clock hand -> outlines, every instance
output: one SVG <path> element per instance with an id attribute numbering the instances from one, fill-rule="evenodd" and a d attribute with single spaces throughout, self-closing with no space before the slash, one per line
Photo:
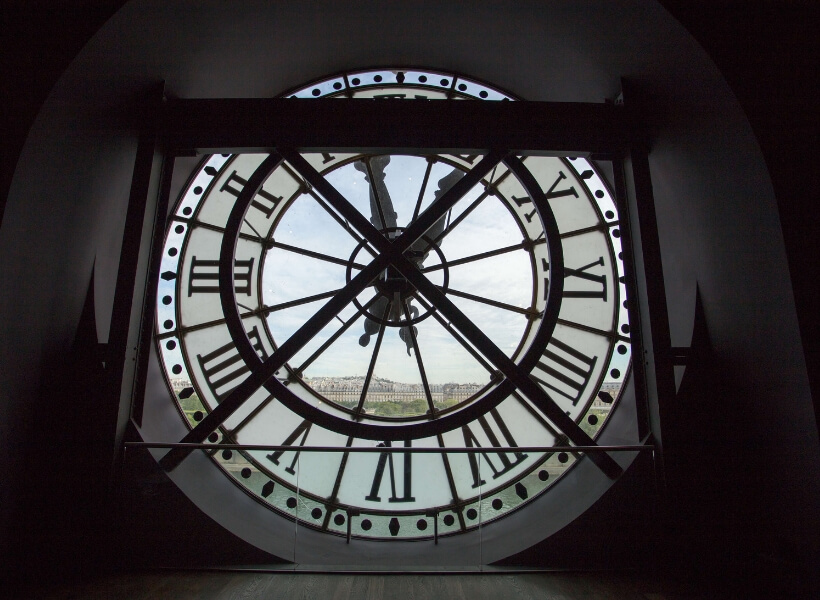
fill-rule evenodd
<path id="1" fill-rule="evenodd" d="M 443 231 L 446 225 L 447 214 L 445 213 L 425 232 L 424 236 L 418 239 L 410 246 L 409 259 L 421 269 L 424 261 L 429 254 L 432 240 L 436 239 Z M 456 168 L 438 181 L 438 188 L 434 194 L 434 203 L 447 192 L 464 176 L 464 172 Z M 413 344 L 413 340 L 408 327 L 402 327 L 399 332 L 399 336 L 406 344 L 408 357 Z M 408 298 L 407 304 L 413 319 L 419 314 L 418 308 L 412 305 L 412 298 Z M 418 328 L 413 327 L 413 335 L 418 338 Z"/>
<path id="2" fill-rule="evenodd" d="M 370 337 L 379 332 L 380 326 L 378 320 L 384 313 L 388 300 L 385 296 L 380 296 L 376 302 L 368 308 L 368 313 L 374 317 L 373 319 L 365 318 L 363 324 L 365 333 L 359 338 L 359 346 L 366 347 L 369 343 Z"/>
<path id="3" fill-rule="evenodd" d="M 397 227 L 397 214 L 394 209 L 390 195 L 385 183 L 385 174 L 384 170 L 390 161 L 390 155 L 379 155 L 364 161 L 358 161 L 354 163 L 354 168 L 365 174 L 365 179 L 370 185 L 369 191 L 371 215 L 370 222 L 378 229 L 382 231 Z"/>
<path id="4" fill-rule="evenodd" d="M 418 328 L 412 325 L 412 336 L 409 330 L 411 327 L 406 326 L 399 329 L 399 336 L 405 343 L 407 347 L 407 353 L 410 357 L 410 351 L 413 346 L 413 336 L 418 337 Z M 407 299 L 407 304 L 408 320 L 415 318 L 419 315 L 419 311 L 417 307 L 411 305 L 411 299 Z"/>
<path id="5" fill-rule="evenodd" d="M 431 241 L 437 239 L 445 229 L 447 213 L 440 218 L 425 232 L 424 236 L 416 240 L 411 246 L 411 259 L 420 267 L 429 254 Z M 451 172 L 440 179 L 438 183 L 438 188 L 434 194 L 434 202 L 436 201 L 447 192 L 463 177 L 465 173 L 458 169 L 454 168 Z"/>

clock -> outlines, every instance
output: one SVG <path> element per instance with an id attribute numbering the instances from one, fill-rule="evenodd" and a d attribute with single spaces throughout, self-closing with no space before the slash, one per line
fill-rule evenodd
<path id="1" fill-rule="evenodd" d="M 449 154 L 305 152 L 279 147 L 271 154 L 219 154 L 206 156 L 192 174 L 168 217 L 157 297 L 154 375 L 166 381 L 168 402 L 159 412 L 190 430 L 185 439 L 219 445 L 205 453 L 226 484 L 242 491 L 273 522 L 291 523 L 332 539 L 375 541 L 385 546 L 462 537 L 524 511 L 580 463 L 612 480 L 622 469 L 608 454 L 547 450 L 553 446 L 588 446 L 608 425 L 630 375 L 631 347 L 618 213 L 604 178 L 588 159 L 490 152 L 482 155 Z M 287 94 L 296 97 L 425 98 L 431 100 L 513 101 L 513 97 L 487 85 L 438 71 L 388 70 L 351 73 L 325 79 Z M 162 459 L 166 468 L 184 463 L 185 452 L 173 451 Z"/>

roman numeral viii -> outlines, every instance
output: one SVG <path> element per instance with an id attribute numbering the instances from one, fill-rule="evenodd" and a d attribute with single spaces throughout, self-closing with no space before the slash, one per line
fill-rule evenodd
<path id="1" fill-rule="evenodd" d="M 480 426 L 492 447 L 501 447 L 505 445 L 512 449 L 518 446 L 509 429 L 495 407 L 489 413 L 493 423 L 506 444 L 501 443 L 486 415 L 479 417 L 476 421 Z M 521 452 L 495 453 L 497 463 L 492 460 L 489 453 L 481 452 L 482 456 L 493 472 L 493 480 L 508 472 L 526 459 L 527 455 Z M 472 487 L 476 488 L 486 483 L 480 476 L 479 462 L 476 454 L 467 454 L 469 461 L 473 483 Z M 465 447 L 482 447 L 477 437 L 469 425 L 465 425 L 462 429 Z"/>
<path id="2" fill-rule="evenodd" d="M 533 372 L 532 377 L 546 388 L 570 400 L 573 405 L 577 404 L 593 373 L 598 357 L 590 357 L 556 338 L 552 338 L 537 365 L 543 374 Z"/>
<path id="3" fill-rule="evenodd" d="M 220 401 L 238 385 L 250 371 L 241 358 L 233 343 L 228 343 L 205 355 L 197 355 L 196 357 L 211 392 Z M 266 360 L 268 357 L 262 342 L 256 325 L 248 333 L 248 337 L 253 347 L 262 360 Z"/>

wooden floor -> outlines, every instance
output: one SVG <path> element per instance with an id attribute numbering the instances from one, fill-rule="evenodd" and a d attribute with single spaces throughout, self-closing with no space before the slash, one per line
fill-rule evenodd
<path id="1" fill-rule="evenodd" d="M 153 572 L 104 577 L 87 583 L 20 590 L 12 593 L 8 600 L 155 600 L 243 600 L 262 599 L 303 600 L 391 599 L 433 600 L 448 599 L 481 600 L 490 599 L 516 600 L 520 599 L 577 600 L 707 600 L 729 598 L 713 592 L 696 592 L 671 583 L 654 583 L 645 577 L 620 573 L 567 573 L 407 575 L 339 574 L 313 574 L 193 571 L 157 571 Z"/>

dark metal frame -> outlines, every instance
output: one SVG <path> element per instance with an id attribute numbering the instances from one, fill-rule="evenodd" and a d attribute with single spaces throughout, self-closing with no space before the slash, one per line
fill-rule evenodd
<path id="1" fill-rule="evenodd" d="M 173 163 L 173 156 L 194 152 L 241 151 L 274 152 L 245 187 L 237 205 L 248 205 L 270 170 L 283 158 L 274 150 L 278 147 L 292 164 L 299 162 L 298 151 L 347 151 L 387 153 L 392 151 L 474 153 L 505 147 L 520 153 L 548 155 L 585 155 L 614 160 L 617 203 L 623 219 L 639 230 L 642 243 L 636 253 L 648 256 L 647 266 L 631 274 L 630 245 L 624 240 L 631 323 L 640 323 L 643 336 L 653 340 L 654 356 L 662 352 L 666 311 L 662 278 L 659 287 L 643 274 L 661 272 L 649 179 L 642 133 L 622 105 L 527 102 L 467 102 L 368 100 L 329 99 L 211 100 L 164 100 L 153 150 L 166 156 L 166 166 Z M 637 345 L 632 361 L 637 365 L 638 401 L 647 407 L 649 428 L 657 445 L 656 460 L 660 460 L 660 426 L 658 397 L 668 395 L 672 364 L 661 356 L 652 373 L 659 382 L 646 384 L 641 345 Z M 213 412 L 182 441 L 200 443 L 226 416 Z M 230 328 L 247 341 L 230 291 L 222 299 Z M 161 464 L 172 469 L 194 446 L 174 443 Z M 621 471 L 606 453 L 592 450 L 590 456 L 612 478 Z M 220 261 L 230 266 L 236 235 L 226 235 Z M 150 291 L 156 283 L 160 253 L 153 249 L 147 287 Z M 236 345 L 248 365 L 261 362 L 248 342 Z M 135 187 L 157 175 L 155 168 L 135 171 Z M 232 269 L 220 268 L 222 290 L 232 290 Z M 154 298 L 147 292 L 143 305 L 145 319 L 151 322 Z M 137 393 L 132 396 L 133 418 L 139 423 L 141 403 Z M 512 372 L 516 387 L 527 389 L 533 382 Z M 386 266 L 378 262 L 360 276 L 363 281 Z M 579 438 L 570 451 L 598 447 Z M 386 246 L 382 250 L 391 254 L 387 262 L 401 263 L 403 257 Z M 144 368 L 137 368 L 136 393 L 144 386 Z M 249 377 L 244 387 L 263 383 L 263 374 Z M 244 210 L 239 209 L 232 228 L 238 232 Z M 277 380 L 270 381 L 277 393 L 289 391 Z M 623 158 L 631 159 L 632 171 L 623 172 Z M 405 266 L 405 277 L 424 277 Z M 496 162 L 509 152 L 489 152 Z M 123 340 L 111 338 L 115 348 L 124 348 Z M 162 242 L 155 225 L 153 246 Z M 117 306 L 126 302 L 118 287 Z M 167 206 L 167 189 L 158 204 Z M 134 258 L 124 252 L 124 264 Z M 648 325 L 639 317 L 648 312 Z M 648 426 L 641 424 L 642 439 Z M 165 211 L 157 211 L 158 218 L 164 218 Z M 644 304 L 638 311 L 637 298 Z M 239 397 L 244 391 L 230 394 Z"/>

